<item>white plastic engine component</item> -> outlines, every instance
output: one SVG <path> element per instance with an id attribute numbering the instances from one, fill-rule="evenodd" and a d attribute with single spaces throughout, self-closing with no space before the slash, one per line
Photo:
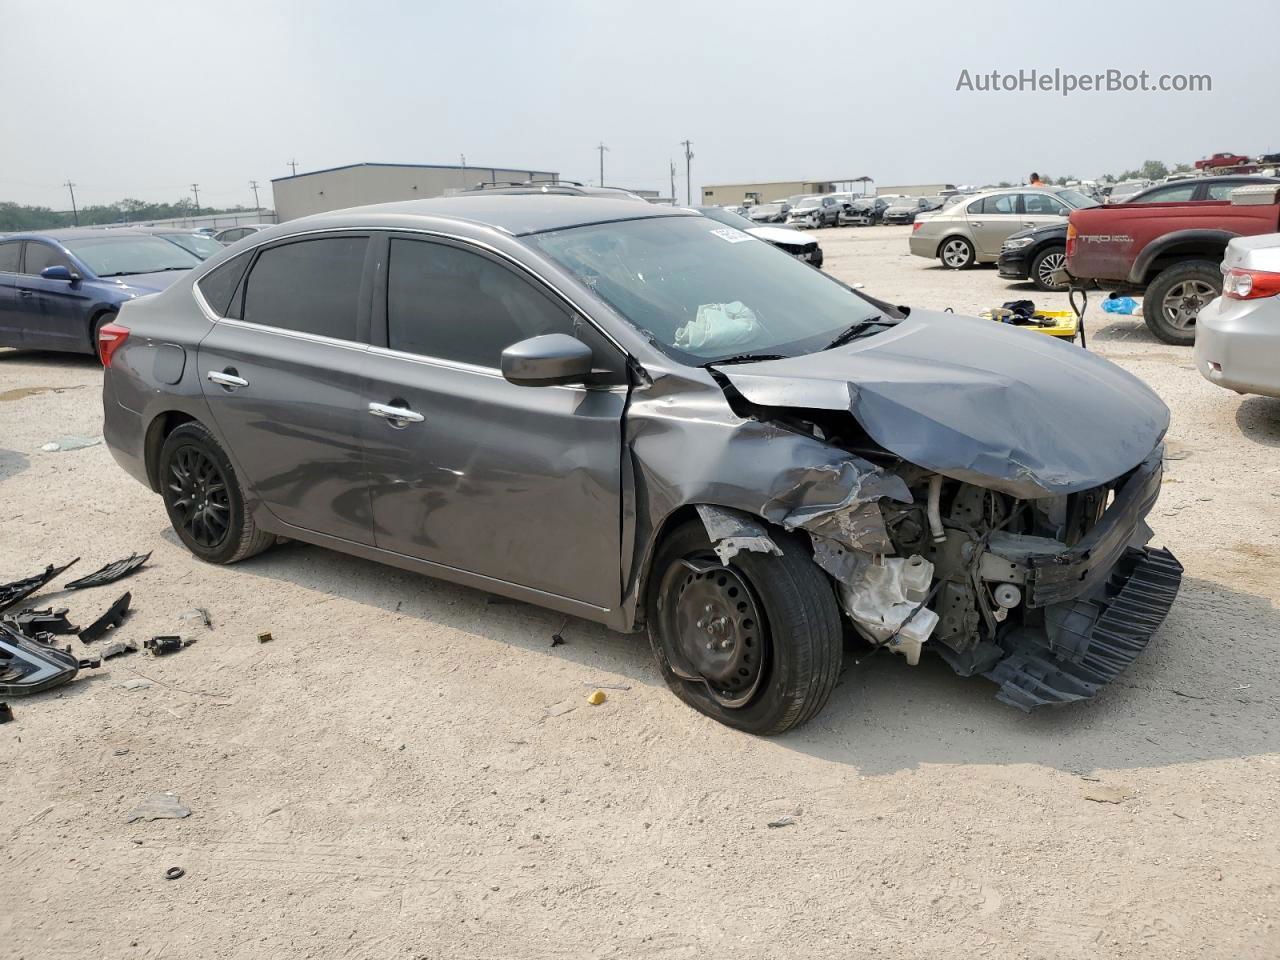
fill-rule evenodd
<path id="1" fill-rule="evenodd" d="M 917 554 L 906 558 L 877 557 L 865 567 L 860 578 L 852 585 L 840 583 L 840 596 L 843 607 L 860 632 L 874 643 L 883 644 L 893 638 L 891 649 L 903 654 L 911 666 L 918 663 L 921 648 L 938 623 L 938 615 L 926 607 L 920 606 L 927 597 L 933 575 L 934 565 Z"/>

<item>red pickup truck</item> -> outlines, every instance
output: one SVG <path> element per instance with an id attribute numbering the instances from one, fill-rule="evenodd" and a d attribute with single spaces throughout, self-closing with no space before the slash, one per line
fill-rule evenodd
<path id="1" fill-rule="evenodd" d="M 1126 293 L 1145 293 L 1143 317 L 1154 335 L 1166 343 L 1185 345 L 1195 343 L 1194 322 L 1200 308 L 1222 292 L 1220 266 L 1227 244 L 1234 237 L 1280 232 L 1280 186 L 1242 187 L 1251 202 L 1240 202 L 1245 197 L 1235 192 L 1231 201 L 1201 201 L 1177 203 L 1123 204 L 1074 210 L 1070 215 L 1066 245 L 1066 269 L 1073 278 L 1092 280 Z"/>

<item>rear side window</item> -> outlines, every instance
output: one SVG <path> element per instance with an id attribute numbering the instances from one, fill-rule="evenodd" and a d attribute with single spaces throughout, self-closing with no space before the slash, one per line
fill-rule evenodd
<path id="1" fill-rule="evenodd" d="M 222 264 L 196 282 L 200 292 L 212 311 L 218 316 L 223 317 L 237 315 L 231 311 L 231 302 L 253 252 L 248 251 Z"/>
<path id="2" fill-rule="evenodd" d="M 1023 194 L 1024 213 L 1031 215 L 1066 215 L 1069 211 L 1059 200 L 1046 194 L 1038 193 Z"/>
<path id="3" fill-rule="evenodd" d="M 242 319 L 249 322 L 344 340 L 357 340 L 358 305 L 368 239 L 364 237 L 336 237 L 301 241 L 265 249 L 259 255 L 246 280 Z"/>
<path id="4" fill-rule="evenodd" d="M 968 212 L 986 215 L 1005 214 L 1017 214 L 1016 194 L 1007 194 L 987 197 L 969 206 Z"/>
<path id="5" fill-rule="evenodd" d="M 38 276 L 42 270 L 50 266 L 59 265 L 72 269 L 72 263 L 57 249 L 44 243 L 32 242 L 27 242 L 25 260 L 24 273 Z"/>
<path id="6" fill-rule="evenodd" d="M 508 268 L 478 254 L 445 244 L 392 238 L 389 259 L 387 301 L 388 346 L 394 350 L 497 369 L 503 349 L 528 337 L 554 333 L 575 334 L 569 309 L 557 303 Z"/>
<path id="7" fill-rule="evenodd" d="M 19 268 L 21 246 L 20 242 L 0 243 L 0 272 L 17 273 Z"/>

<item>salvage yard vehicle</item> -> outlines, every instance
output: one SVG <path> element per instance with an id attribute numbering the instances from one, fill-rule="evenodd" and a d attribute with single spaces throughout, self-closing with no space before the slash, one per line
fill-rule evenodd
<path id="1" fill-rule="evenodd" d="M 985 192 L 946 208 L 916 222 L 908 242 L 911 254 L 931 259 L 936 258 L 949 269 L 965 269 L 976 263 L 997 262 L 1005 241 L 1014 234 L 1034 227 L 1063 222 L 1072 210 L 1098 206 L 1093 199 L 1068 188 L 1041 188 L 1023 187 Z"/>
<path id="2" fill-rule="evenodd" d="M 215 240 L 210 235 L 192 230 L 185 230 L 170 228 L 139 228 L 139 232 L 159 237 L 182 248 L 196 257 L 200 260 L 204 260 L 221 251 L 224 245 Z"/>
<path id="3" fill-rule="evenodd" d="M 997 269 L 1000 276 L 1008 279 L 1023 280 L 1030 279 L 1040 291 L 1059 292 L 1068 289 L 1069 284 L 1056 278 L 1055 273 L 1065 265 L 1067 223 L 1060 221 L 1016 232 L 1004 241 L 997 263 Z"/>
<path id="4" fill-rule="evenodd" d="M 1139 654 L 1175 599 L 1182 569 L 1168 551 L 1148 548 L 1144 518 L 1158 497 L 1168 409 L 1139 379 L 1092 353 L 998 323 L 878 302 L 742 233 L 689 210 L 561 196 L 478 196 L 397 202 L 291 220 L 211 259 L 161 295 L 133 302 L 101 334 L 105 442 L 120 466 L 160 495 L 178 537 L 196 556 L 213 563 L 240 562 L 287 536 L 631 631 L 647 630 L 660 674 L 680 699 L 726 725 L 774 735 L 811 719 L 830 698 L 841 671 L 844 627 L 915 664 L 923 651 L 936 652 L 961 675 L 993 679 L 1000 699 L 1023 709 L 1090 698 Z M 1053 431 L 1026 410 L 1070 410 Z"/>
<path id="5" fill-rule="evenodd" d="M 891 199 L 882 197 L 864 197 L 853 200 L 841 210 L 838 220 L 839 225 L 870 225 L 880 222 L 885 211 L 891 203 Z"/>
<path id="6" fill-rule="evenodd" d="M 786 220 L 787 224 L 794 227 L 815 229 L 825 226 L 838 226 L 842 206 L 833 196 L 802 197 L 789 211 Z"/>
<path id="7" fill-rule="evenodd" d="M 1210 382 L 1238 393 L 1280 398 L 1280 233 L 1235 238 L 1228 243 L 1222 264 L 1223 294 L 1203 307 L 1196 321 L 1194 356 L 1197 370 Z"/>
<path id="8" fill-rule="evenodd" d="M 96 354 L 99 329 L 116 315 L 122 303 L 165 289 L 177 276 L 202 262 L 196 255 L 162 238 L 131 230 L 80 229 L 0 236 L 0 346 Z"/>
<path id="9" fill-rule="evenodd" d="M 258 224 L 244 224 L 220 230 L 214 234 L 214 239 L 224 245 L 229 245 L 266 228 L 271 224 L 256 223 Z"/>
<path id="10" fill-rule="evenodd" d="M 1106 192 L 1106 203 L 1113 204 L 1128 202 L 1128 199 L 1146 189 L 1151 183 L 1147 180 L 1133 180 L 1129 181 L 1122 181 L 1115 184 Z"/>
<path id="11" fill-rule="evenodd" d="M 784 223 L 791 208 L 787 202 L 772 202 L 752 206 L 747 215 L 750 220 L 757 223 Z"/>
<path id="12" fill-rule="evenodd" d="M 1179 203 L 1110 205 L 1072 212 L 1067 234 L 1067 270 L 1073 277 L 1115 287 L 1116 294 L 1144 294 L 1143 318 L 1155 337 L 1173 345 L 1191 345 L 1195 339 L 1195 323 L 1200 310 L 1222 292 L 1221 260 L 1229 242 L 1236 237 L 1274 233 L 1280 226 L 1280 183 L 1261 183 L 1231 189 L 1229 201 L 1199 201 Z"/>
<path id="13" fill-rule="evenodd" d="M 816 239 L 808 238 L 794 228 L 762 225 L 756 224 L 722 207 L 711 206 L 691 208 L 714 220 L 742 231 L 773 245 L 794 257 L 815 267 L 821 267 L 824 260 L 823 252 Z"/>
<path id="14" fill-rule="evenodd" d="M 1155 185 L 1125 199 L 1124 203 L 1161 203 L 1215 200 L 1224 201 L 1229 200 L 1230 192 L 1238 187 L 1254 184 L 1280 183 L 1280 179 L 1270 177 L 1242 175 L 1223 175 L 1189 178 Z"/>
<path id="15" fill-rule="evenodd" d="M 930 208 L 929 201 L 923 197 L 904 197 L 892 201 L 883 214 L 883 222 L 891 224 L 906 224 L 914 222 L 918 214 L 925 212 Z"/>

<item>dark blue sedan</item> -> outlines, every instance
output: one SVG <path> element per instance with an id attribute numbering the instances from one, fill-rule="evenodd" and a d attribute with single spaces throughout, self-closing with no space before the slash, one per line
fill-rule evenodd
<path id="1" fill-rule="evenodd" d="M 128 230 L 79 230 L 0 236 L 0 346 L 97 354 L 97 329 L 111 320 L 124 302 L 167 288 L 177 276 L 202 262 L 194 254 L 162 238 Z"/>

